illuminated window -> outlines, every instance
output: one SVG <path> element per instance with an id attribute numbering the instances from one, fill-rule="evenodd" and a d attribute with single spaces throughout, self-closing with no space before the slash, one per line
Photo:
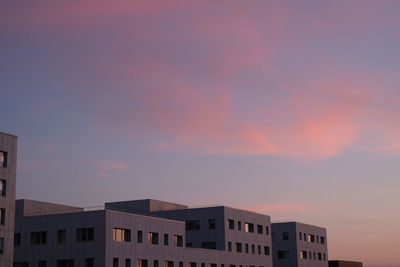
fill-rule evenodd
<path id="1" fill-rule="evenodd" d="M 174 246 L 181 247 L 183 246 L 183 237 L 180 235 L 175 235 L 173 236 Z"/>
<path id="2" fill-rule="evenodd" d="M 137 267 L 148 267 L 148 260 L 144 259 L 138 259 L 137 262 Z"/>
<path id="3" fill-rule="evenodd" d="M 174 267 L 174 262 L 172 261 L 164 261 L 164 267 Z"/>
<path id="4" fill-rule="evenodd" d="M 131 231 L 128 229 L 117 228 L 113 228 L 113 239 L 114 241 L 123 242 L 131 242 Z"/>
<path id="5" fill-rule="evenodd" d="M 6 188 L 7 190 L 6 186 L 6 182 L 7 184 L 6 180 L 0 180 L 0 195 L 2 196 L 6 196 Z"/>
<path id="6" fill-rule="evenodd" d="M 156 245 L 159 243 L 158 239 L 159 241 L 158 237 L 158 233 L 154 232 L 149 232 L 148 235 L 148 240 L 150 244 L 154 244 Z"/>
<path id="7" fill-rule="evenodd" d="M 301 251 L 300 254 L 300 258 L 303 259 L 307 259 L 307 251 Z"/>
<path id="8" fill-rule="evenodd" d="M 0 151 L 0 167 L 2 167 L 6 168 L 7 166 L 8 157 L 8 153 L 4 151 Z"/>
<path id="9" fill-rule="evenodd" d="M 247 221 L 244 225 L 245 232 L 249 232 L 253 233 L 254 231 L 254 224 L 250 223 L 247 223 Z"/>

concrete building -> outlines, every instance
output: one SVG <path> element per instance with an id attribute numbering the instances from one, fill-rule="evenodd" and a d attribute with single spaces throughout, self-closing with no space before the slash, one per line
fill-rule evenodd
<path id="1" fill-rule="evenodd" d="M 14 225 L 15 188 L 16 180 L 16 169 L 17 147 L 17 137 L 9 134 L 0 132 L 0 266 L 12 266 L 13 258 L 13 247 Z"/>
<path id="2" fill-rule="evenodd" d="M 142 200 L 106 203 L 103 210 L 86 211 L 79 208 L 28 200 L 18 200 L 17 207 L 14 259 L 14 267 L 46 266 L 69 267 L 129 267 L 133 266 L 144 267 L 272 267 L 270 224 L 270 217 L 252 212 L 222 206 L 201 208 L 189 208 L 183 205 L 155 200 Z"/>
<path id="3" fill-rule="evenodd" d="M 338 260 L 329 260 L 329 267 L 363 267 L 363 263 L 361 262 L 350 261 Z"/>
<path id="4" fill-rule="evenodd" d="M 272 223 L 272 238 L 273 260 L 273 266 L 276 267 L 328 267 L 328 261 L 327 240 L 326 229 L 324 228 L 297 222 L 286 222 L 282 223 Z"/>

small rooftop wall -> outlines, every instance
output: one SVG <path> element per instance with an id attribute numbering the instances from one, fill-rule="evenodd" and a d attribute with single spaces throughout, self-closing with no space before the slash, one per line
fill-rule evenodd
<path id="1" fill-rule="evenodd" d="M 38 201 L 32 200 L 21 199 L 16 201 L 15 212 L 15 217 L 20 217 L 38 215 L 52 214 L 67 213 L 83 211 L 85 210 L 83 208 L 71 206 L 52 203 Z"/>

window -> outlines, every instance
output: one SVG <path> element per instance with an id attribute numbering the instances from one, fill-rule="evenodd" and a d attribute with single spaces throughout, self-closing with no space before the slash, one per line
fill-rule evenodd
<path id="1" fill-rule="evenodd" d="M 263 226 L 261 225 L 257 225 L 257 230 L 258 234 L 263 234 Z"/>
<path id="2" fill-rule="evenodd" d="M 302 240 L 302 234 L 303 233 L 299 232 L 299 240 Z"/>
<path id="3" fill-rule="evenodd" d="M 236 252 L 241 253 L 242 251 L 242 243 L 238 242 L 236 244 Z"/>
<path id="4" fill-rule="evenodd" d="M 0 237 L 0 254 L 4 254 L 4 238 Z"/>
<path id="5" fill-rule="evenodd" d="M 153 263 L 153 267 L 159 267 L 159 261 L 158 260 L 154 260 Z"/>
<path id="6" fill-rule="evenodd" d="M 64 259 L 60 260 L 57 260 L 57 267 L 74 267 L 74 260 L 72 259 Z"/>
<path id="7" fill-rule="evenodd" d="M 215 219 L 209 219 L 208 221 L 209 229 L 215 229 L 216 228 Z"/>
<path id="8" fill-rule="evenodd" d="M 311 234 L 308 234 L 307 239 L 308 242 L 310 242 L 314 243 L 315 241 L 315 236 Z"/>
<path id="9" fill-rule="evenodd" d="M 143 243 L 143 232 L 139 230 L 138 232 L 137 230 L 137 243 Z"/>
<path id="10" fill-rule="evenodd" d="M 29 267 L 29 262 L 14 262 L 13 267 Z"/>
<path id="11" fill-rule="evenodd" d="M 242 230 L 241 221 L 238 221 L 238 230 L 241 231 Z"/>
<path id="12" fill-rule="evenodd" d="M 270 247 L 268 246 L 264 246 L 264 255 L 270 255 Z"/>
<path id="13" fill-rule="evenodd" d="M 287 232 L 283 232 L 282 235 L 282 239 L 285 240 L 289 240 L 289 233 Z"/>
<path id="14" fill-rule="evenodd" d="M 310 250 L 309 255 L 309 259 L 312 259 L 312 254 Z"/>
<path id="15" fill-rule="evenodd" d="M 137 267 L 148 267 L 148 261 L 145 259 L 138 259 L 137 262 Z"/>
<path id="16" fill-rule="evenodd" d="M 316 238 L 316 242 L 319 243 L 319 236 L 317 234 Z"/>
<path id="17" fill-rule="evenodd" d="M 2 196 L 6 196 L 6 188 L 7 190 L 6 186 L 6 182 L 7 184 L 6 180 L 0 180 L 0 195 Z"/>
<path id="18" fill-rule="evenodd" d="M 321 236 L 320 238 L 320 242 L 321 244 L 325 244 L 325 237 Z"/>
<path id="19" fill-rule="evenodd" d="M 43 231 L 39 232 L 31 232 L 31 245 L 39 245 L 46 244 L 47 242 L 47 232 Z"/>
<path id="20" fill-rule="evenodd" d="M 167 246 L 169 245 L 169 235 L 168 234 L 164 234 L 164 245 Z"/>
<path id="21" fill-rule="evenodd" d="M 6 212 L 5 208 L 0 208 L 0 223 L 1 225 L 5 225 L 6 218 L 5 214 Z"/>
<path id="22" fill-rule="evenodd" d="M 231 252 L 232 250 L 232 242 L 229 241 L 228 244 L 228 251 Z"/>
<path id="23" fill-rule="evenodd" d="M 316 260 L 316 254 L 317 253 L 313 252 L 313 259 Z"/>
<path id="24" fill-rule="evenodd" d="M 200 221 L 198 220 L 193 220 L 191 221 L 186 221 L 186 230 L 189 231 L 200 230 Z"/>
<path id="25" fill-rule="evenodd" d="M 279 259 L 289 259 L 290 255 L 288 250 L 280 250 L 282 251 L 277 251 L 278 260 Z"/>
<path id="26" fill-rule="evenodd" d="M 258 245 L 258 253 L 260 256 L 261 252 L 261 245 Z"/>
<path id="27" fill-rule="evenodd" d="M 271 238 L 272 241 L 276 241 L 276 233 L 272 233 Z"/>
<path id="28" fill-rule="evenodd" d="M 324 252 L 323 255 L 323 260 L 326 261 L 326 256 Z"/>
<path id="29" fill-rule="evenodd" d="M 246 243 L 245 246 L 245 253 L 249 253 L 249 244 Z"/>
<path id="30" fill-rule="evenodd" d="M 217 267 L 217 264 L 213 263 L 211 263 L 210 262 L 209 267 Z"/>
<path id="31" fill-rule="evenodd" d="M 306 233 L 303 233 L 303 240 L 306 241 L 307 241 L 307 237 Z"/>
<path id="32" fill-rule="evenodd" d="M 197 266 L 196 262 L 189 262 L 187 266 L 190 267 L 197 267 Z"/>
<path id="33" fill-rule="evenodd" d="M 8 154 L 8 153 L 4 151 L 0 151 L 0 167 L 7 168 Z"/>
<path id="34" fill-rule="evenodd" d="M 216 249 L 216 242 L 202 242 L 201 245 L 202 248 L 207 249 Z"/>
<path id="35" fill-rule="evenodd" d="M 233 230 L 235 228 L 234 225 L 234 220 L 228 219 L 228 228 Z"/>
<path id="36" fill-rule="evenodd" d="M 119 267 L 119 258 L 113 258 L 113 267 Z"/>
<path id="37" fill-rule="evenodd" d="M 148 235 L 148 242 L 151 244 L 157 245 L 159 243 L 158 234 L 159 233 L 153 232 L 149 232 Z"/>
<path id="38" fill-rule="evenodd" d="M 318 256 L 318 260 L 322 260 L 322 253 L 318 253 L 317 256 Z"/>
<path id="39" fill-rule="evenodd" d="M 76 231 L 76 239 L 78 242 L 93 241 L 94 239 L 94 228 L 78 228 Z"/>
<path id="40" fill-rule="evenodd" d="M 300 258 L 303 259 L 307 259 L 307 251 L 301 251 L 300 254 Z"/>
<path id="41" fill-rule="evenodd" d="M 47 267 L 47 261 L 43 260 L 42 260 L 38 262 L 38 267 Z"/>
<path id="42" fill-rule="evenodd" d="M 85 267 L 94 267 L 94 258 L 86 258 L 85 261 Z"/>
<path id="43" fill-rule="evenodd" d="M 181 260 L 178 264 L 179 267 L 184 267 L 183 264 L 183 262 Z"/>
<path id="44" fill-rule="evenodd" d="M 254 224 L 250 223 L 245 222 L 247 223 L 244 224 L 245 228 L 245 232 L 249 232 L 253 233 L 254 231 Z"/>
<path id="45" fill-rule="evenodd" d="M 265 229 L 266 235 L 269 235 L 269 226 L 266 226 Z"/>
<path id="46" fill-rule="evenodd" d="M 172 261 L 164 261 L 164 267 L 174 267 L 174 262 Z"/>
<path id="47" fill-rule="evenodd" d="M 131 231 L 128 229 L 117 228 L 113 228 L 113 239 L 114 241 L 123 242 L 131 242 Z"/>
<path id="48" fill-rule="evenodd" d="M 174 245 L 178 247 L 182 247 L 183 245 L 183 237 L 180 235 L 174 235 L 173 237 Z"/>
<path id="49" fill-rule="evenodd" d="M 131 267 L 131 259 L 127 258 L 125 260 L 125 267 Z"/>
<path id="50" fill-rule="evenodd" d="M 193 247 L 193 243 L 189 242 L 190 243 L 186 243 L 186 247 Z"/>
<path id="51" fill-rule="evenodd" d="M 14 247 L 17 247 L 21 245 L 21 233 L 14 233 Z"/>
<path id="52" fill-rule="evenodd" d="M 58 230 L 57 233 L 57 243 L 62 244 L 60 243 L 65 243 L 66 241 L 66 230 L 64 229 L 60 229 L 62 230 Z"/>
<path id="53" fill-rule="evenodd" d="M 255 246 L 256 245 L 252 244 L 251 249 L 252 250 L 252 254 L 255 254 Z"/>

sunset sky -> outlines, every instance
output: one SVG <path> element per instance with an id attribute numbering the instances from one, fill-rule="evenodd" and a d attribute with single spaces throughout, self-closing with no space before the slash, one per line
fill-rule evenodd
<path id="1" fill-rule="evenodd" d="M 362 261 L 366 267 L 400 267 L 400 1 L 378 0 L 294 1 L 236 0 L 160 1 L 106 0 L 30 1 L 15 0 L 0 2 L 0 131 L 19 135 L 17 197 L 85 206 L 96 206 L 108 201 L 153 198 L 196 206 L 217 204 L 252 210 L 270 215 L 274 221 L 293 220 L 323 226 L 328 229 L 329 258 Z"/>

